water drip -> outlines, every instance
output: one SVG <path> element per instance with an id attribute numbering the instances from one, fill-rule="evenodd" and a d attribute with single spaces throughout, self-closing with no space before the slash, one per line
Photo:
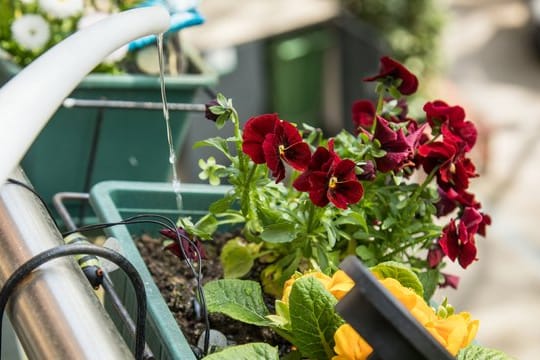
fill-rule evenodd
<path id="1" fill-rule="evenodd" d="M 181 210 L 183 206 L 183 202 L 181 192 L 181 183 L 178 177 L 176 166 L 176 157 L 170 123 L 169 110 L 166 93 L 164 74 L 164 66 L 163 43 L 163 33 L 161 33 L 157 36 L 158 42 L 157 44 L 158 48 L 158 55 L 160 79 L 161 93 L 163 108 L 163 113 L 165 121 L 169 151 L 169 163 L 171 164 L 172 180 L 172 187 L 176 197 L 178 209 Z"/>

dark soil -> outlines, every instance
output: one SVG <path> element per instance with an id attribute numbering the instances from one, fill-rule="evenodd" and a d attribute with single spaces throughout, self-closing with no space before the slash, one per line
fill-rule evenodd
<path id="1" fill-rule="evenodd" d="M 195 278 L 187 264 L 167 251 L 163 250 L 162 240 L 143 235 L 136 240 L 136 244 L 167 304 L 173 314 L 186 338 L 190 344 L 195 345 L 205 328 L 204 320 L 200 317 L 195 300 L 196 288 Z M 285 341 L 269 329 L 242 323 L 220 314 L 209 314 L 210 329 L 215 329 L 225 334 L 230 345 L 254 342 L 263 342 L 280 346 L 282 350 L 288 346 Z M 223 245 L 227 240 L 233 237 L 229 232 L 216 236 L 213 242 L 205 242 L 204 246 L 207 256 L 202 262 L 203 284 L 212 280 L 223 278 L 223 270 L 219 260 L 220 252 Z M 267 304 L 270 310 L 273 311 L 273 299 L 268 299 Z M 258 280 L 258 274 L 252 273 L 247 277 Z"/>

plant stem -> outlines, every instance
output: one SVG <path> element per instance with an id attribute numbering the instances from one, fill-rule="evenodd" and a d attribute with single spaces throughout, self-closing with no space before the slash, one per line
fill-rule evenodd
<path id="1" fill-rule="evenodd" d="M 251 181 L 258 165 L 254 163 L 245 179 L 244 185 L 242 191 L 241 204 L 242 212 L 245 218 L 247 219 L 249 218 L 250 208 L 251 210 L 249 199 L 251 188 Z M 243 171 L 242 174 L 244 174 Z"/>
<path id="2" fill-rule="evenodd" d="M 246 165 L 246 157 L 242 150 L 242 136 L 240 128 L 240 122 L 238 114 L 236 110 L 232 107 L 231 117 L 234 127 L 234 133 L 236 140 L 235 142 L 237 154 L 239 161 L 239 168 L 240 172 L 244 172 Z"/>
<path id="3" fill-rule="evenodd" d="M 308 214 L 306 231 L 306 235 L 307 235 L 311 234 L 315 216 L 316 211 L 314 203 L 310 200 L 309 201 L 308 210 Z"/>
<path id="4" fill-rule="evenodd" d="M 410 196 L 409 202 L 413 202 L 417 200 L 417 199 L 423 191 L 427 186 L 433 179 L 433 178 L 437 172 L 439 170 L 440 166 L 435 166 L 431 171 L 421 185 L 416 189 L 411 197 Z"/>
<path id="5" fill-rule="evenodd" d="M 371 129 L 371 133 L 374 134 L 376 127 L 377 121 L 377 117 L 382 111 L 384 100 L 385 89 L 384 88 L 379 92 L 378 96 L 379 95 L 377 103 L 377 105 L 374 117 L 373 122 Z"/>

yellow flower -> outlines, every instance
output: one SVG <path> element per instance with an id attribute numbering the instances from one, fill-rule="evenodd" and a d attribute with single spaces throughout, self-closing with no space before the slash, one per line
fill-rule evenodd
<path id="1" fill-rule="evenodd" d="M 303 275 L 295 274 L 288 280 L 284 283 L 283 293 L 281 301 L 287 304 L 291 292 L 292 286 L 296 280 L 307 276 L 311 276 L 319 280 L 324 287 L 337 299 L 340 300 L 354 285 L 353 281 L 343 270 L 339 270 L 331 277 L 330 277 L 318 271 L 309 272 Z"/>
<path id="2" fill-rule="evenodd" d="M 423 325 L 429 322 L 437 319 L 435 312 L 424 300 L 424 299 L 417 295 L 412 289 L 405 287 L 395 279 L 391 278 L 386 278 L 378 281 L 382 282 L 381 283 L 398 301 Z"/>
<path id="3" fill-rule="evenodd" d="M 445 317 L 439 316 L 424 300 L 411 289 L 404 286 L 398 281 L 392 278 L 378 279 L 384 287 L 405 307 L 422 326 L 454 356 L 463 348 L 469 345 L 476 335 L 479 324 L 479 320 L 472 320 L 469 313 L 463 312 Z M 372 348 L 367 343 L 349 324 L 340 326 L 334 335 L 335 345 L 334 350 L 337 354 L 331 360 L 364 360 L 372 352 Z M 339 270 L 331 277 L 317 271 L 302 274 L 295 274 L 285 283 L 283 292 L 282 301 L 288 303 L 292 286 L 297 279 L 308 276 L 312 276 L 321 282 L 323 286 L 339 300 L 344 297 L 354 285 L 353 280 L 349 278 L 347 274 Z"/>
<path id="4" fill-rule="evenodd" d="M 348 324 L 344 324 L 338 328 L 334 335 L 335 344 L 334 349 L 336 355 L 332 357 L 332 360 L 364 360 L 371 354 L 373 350 L 369 344 Z"/>
<path id="5" fill-rule="evenodd" d="M 330 280 L 325 286 L 327 290 L 339 300 L 341 300 L 350 290 L 354 286 L 354 282 L 343 270 L 337 270 L 334 274 Z"/>
<path id="6" fill-rule="evenodd" d="M 469 345 L 476 335 L 479 325 L 479 320 L 471 320 L 470 314 L 466 312 L 460 312 L 462 313 L 450 315 L 446 318 L 439 318 L 424 325 L 429 332 L 453 355 L 456 356 L 459 350 Z"/>
<path id="7" fill-rule="evenodd" d="M 391 278 L 387 278 L 380 281 L 396 298 L 399 302 L 403 304 L 411 313 L 434 337 L 438 341 L 454 356 L 458 353 L 460 349 L 469 345 L 476 335 L 479 324 L 479 320 L 471 320 L 470 314 L 466 312 L 462 312 L 458 314 L 451 315 L 445 318 L 437 315 L 434 309 L 427 304 L 422 297 L 418 296 L 414 291 L 401 285 L 397 280 Z"/>
<path id="8" fill-rule="evenodd" d="M 294 274 L 290 279 L 285 282 L 283 290 L 283 294 L 281 300 L 283 302 L 287 304 L 289 299 L 290 294 L 293 285 L 296 280 L 304 277 L 311 276 L 315 278 L 321 282 L 325 288 L 329 288 L 326 286 L 331 282 L 331 278 L 321 272 L 313 271 L 302 275 L 300 274 Z"/>

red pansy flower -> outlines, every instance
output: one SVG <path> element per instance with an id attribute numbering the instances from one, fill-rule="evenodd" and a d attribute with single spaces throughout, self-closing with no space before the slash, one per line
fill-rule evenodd
<path id="1" fill-rule="evenodd" d="M 359 165 L 359 167 L 362 171 L 361 173 L 356 176 L 360 180 L 364 180 L 371 181 L 375 179 L 376 177 L 376 167 L 373 161 L 369 160 L 367 160 L 365 164 L 361 165 Z"/>
<path id="2" fill-rule="evenodd" d="M 216 122 L 219 115 L 213 113 L 210 109 L 211 107 L 220 105 L 216 99 L 212 99 L 207 103 L 205 105 L 205 118 L 212 121 Z"/>
<path id="3" fill-rule="evenodd" d="M 387 120 L 377 115 L 377 123 L 373 137 L 379 141 L 382 149 L 386 151 L 386 153 L 383 157 L 375 159 L 377 165 L 377 169 L 382 172 L 396 171 L 411 163 L 412 156 L 413 152 L 411 146 L 411 141 L 416 142 L 414 138 L 407 139 L 403 133 L 402 129 L 395 130 L 391 129 Z"/>
<path id="4" fill-rule="evenodd" d="M 432 128 L 437 129 L 441 126 L 444 125 L 455 135 L 465 142 L 466 146 L 465 151 L 470 151 L 476 142 L 477 138 L 477 130 L 474 124 L 469 121 L 465 121 L 465 112 L 463 108 L 459 106 L 450 106 L 443 101 L 439 100 L 431 102 L 427 102 L 422 109 L 426 112 L 426 117 L 428 122 Z"/>
<path id="5" fill-rule="evenodd" d="M 184 259 L 184 256 L 181 250 L 180 246 L 178 242 L 178 236 L 176 232 L 169 229 L 163 229 L 159 231 L 163 236 L 175 241 L 165 247 L 165 249 L 171 252 L 180 259 Z M 189 235 L 183 228 L 179 227 L 178 231 L 180 234 L 180 241 L 186 255 L 189 260 L 195 261 L 199 260 L 198 258 L 197 251 L 193 247 L 193 245 L 186 238 L 190 238 Z M 202 259 L 207 259 L 206 254 L 203 246 L 201 242 L 197 239 L 191 241 L 195 244 Z"/>
<path id="6" fill-rule="evenodd" d="M 310 175 L 315 171 L 328 172 L 333 164 L 339 160 L 338 155 L 334 151 L 334 139 L 330 139 L 328 143 L 328 149 L 320 146 L 318 147 L 312 156 L 306 170 L 300 174 L 297 178 L 293 183 L 293 187 L 297 190 L 302 192 L 306 192 L 310 191 L 311 187 L 309 179 Z"/>
<path id="7" fill-rule="evenodd" d="M 355 135 L 359 135 L 360 129 L 371 129 L 375 116 L 376 109 L 373 103 L 369 100 L 358 100 L 353 103 L 352 108 L 352 123 L 353 121 Z"/>
<path id="8" fill-rule="evenodd" d="M 487 225 L 491 225 L 491 217 L 488 215 L 484 213 L 481 213 L 482 217 L 482 220 L 478 227 L 477 233 L 482 236 L 485 236 L 486 234 L 486 229 Z"/>
<path id="9" fill-rule="evenodd" d="M 445 255 L 440 245 L 438 244 L 434 244 L 428 251 L 427 257 L 427 261 L 430 268 L 436 268 L 441 262 Z"/>
<path id="10" fill-rule="evenodd" d="M 443 134 L 443 142 L 439 141 L 422 145 L 418 149 L 418 157 L 423 166 L 424 170 L 429 173 L 438 166 L 437 179 L 439 186 L 446 190 L 453 187 L 459 194 L 469 187 L 469 178 L 477 176 L 474 165 L 470 159 L 464 157 L 465 144 L 461 139 L 454 135 L 443 125 L 441 129 Z"/>
<path id="11" fill-rule="evenodd" d="M 470 265 L 476 258 L 477 249 L 474 239 L 474 235 L 478 232 L 479 228 L 483 221 L 483 215 L 475 209 L 466 207 L 459 221 L 459 225 L 457 227 L 454 218 L 450 222 L 443 230 L 439 243 L 444 253 L 453 261 L 457 258 L 459 263 L 464 269 Z"/>
<path id="12" fill-rule="evenodd" d="M 445 189 L 438 187 L 438 193 L 440 198 L 439 201 L 435 204 L 437 211 L 436 215 L 439 217 L 446 216 L 458 207 L 471 207 L 476 209 L 480 209 L 481 205 L 475 198 L 474 194 L 469 193 L 465 191 L 457 192 L 453 187 L 448 187 Z"/>
<path id="13" fill-rule="evenodd" d="M 440 273 L 443 275 L 444 281 L 440 285 L 441 288 L 447 287 L 449 286 L 453 288 L 453 289 L 457 289 L 459 284 L 459 280 L 460 280 L 459 276 L 454 275 L 445 273 Z"/>
<path id="14" fill-rule="evenodd" d="M 261 164 L 266 163 L 263 149 L 263 145 L 266 135 L 274 131 L 276 125 L 280 120 L 277 114 L 264 114 L 250 118 L 246 123 L 244 127 L 243 133 L 242 150 L 257 164 Z"/>
<path id="15" fill-rule="evenodd" d="M 265 114 L 250 118 L 244 126 L 243 135 L 242 149 L 255 163 L 260 164 L 266 163 L 275 178 L 277 183 L 283 179 L 285 175 L 284 161 L 294 168 L 298 170 L 304 170 L 309 162 L 311 157 L 311 153 L 308 145 L 303 141 L 298 129 L 288 122 L 280 120 L 277 114 Z"/>
<path id="16" fill-rule="evenodd" d="M 380 67 L 379 72 L 377 75 L 370 77 L 364 79 L 364 81 L 369 81 L 384 80 L 388 78 L 392 78 L 394 80 L 401 80 L 400 84 L 397 87 L 401 94 L 406 95 L 410 95 L 417 91 L 418 85 L 418 81 L 415 75 L 410 72 L 407 68 L 400 63 L 389 57 L 385 56 L 380 59 Z"/>
<path id="17" fill-rule="evenodd" d="M 307 167 L 311 157 L 310 149 L 308 144 L 304 142 L 297 128 L 291 124 L 285 121 L 279 121 L 276 124 L 273 132 L 266 135 L 263 144 L 263 149 L 264 155 L 268 168 L 272 171 L 272 175 L 276 178 L 275 182 L 278 183 L 285 177 L 285 170 L 284 161 L 296 170 L 303 170 Z"/>
<path id="18" fill-rule="evenodd" d="M 346 209 L 349 204 L 357 203 L 363 197 L 363 187 L 356 177 L 355 170 L 356 163 L 349 159 L 342 160 L 333 151 L 332 147 L 333 143 L 329 142 L 330 150 L 323 147 L 318 147 L 308 166 L 308 170 L 297 179 L 293 185 L 297 190 L 308 192 L 311 200 L 314 204 L 320 207 L 326 206 L 330 202 L 339 208 Z"/>

